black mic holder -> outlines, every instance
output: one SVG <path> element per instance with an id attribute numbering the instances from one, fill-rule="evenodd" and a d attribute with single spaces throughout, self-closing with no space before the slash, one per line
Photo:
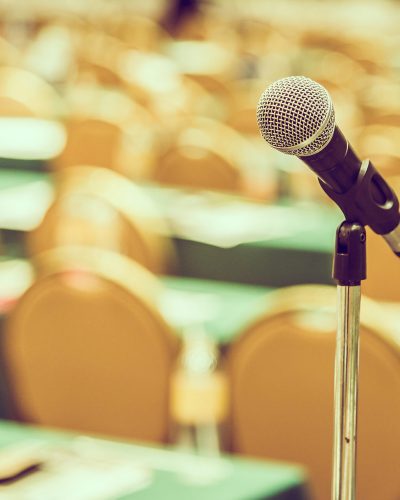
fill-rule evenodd
<path id="1" fill-rule="evenodd" d="M 333 262 L 333 271 L 332 276 L 339 286 L 359 286 L 361 281 L 366 279 L 366 236 L 365 227 L 359 223 L 344 221 L 338 227 L 336 233 L 335 251 Z"/>
<path id="2" fill-rule="evenodd" d="M 357 180 L 353 186 L 343 193 L 338 192 L 334 190 L 327 184 L 319 178 L 319 182 L 322 188 L 331 199 L 339 206 L 348 222 L 354 222 L 369 227 L 378 234 L 387 234 L 394 230 L 398 225 L 400 221 L 399 206 L 399 202 L 394 192 L 375 168 L 370 160 L 364 160 L 361 165 Z"/>

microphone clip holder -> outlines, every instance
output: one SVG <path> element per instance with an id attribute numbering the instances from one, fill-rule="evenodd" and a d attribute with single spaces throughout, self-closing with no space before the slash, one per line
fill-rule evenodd
<path id="1" fill-rule="evenodd" d="M 358 223 L 364 226 L 369 226 L 372 230 L 378 234 L 387 234 L 397 227 L 400 221 L 399 206 L 399 202 L 394 192 L 375 168 L 369 159 L 362 161 L 357 180 L 352 187 L 343 193 L 337 192 L 319 178 L 319 182 L 322 188 L 326 193 L 341 209 L 347 221 Z"/>
<path id="2" fill-rule="evenodd" d="M 366 279 L 366 234 L 365 227 L 359 223 L 344 221 L 339 226 L 336 232 L 335 251 L 333 263 L 333 269 L 332 276 L 339 286 L 359 286 L 361 281 Z"/>

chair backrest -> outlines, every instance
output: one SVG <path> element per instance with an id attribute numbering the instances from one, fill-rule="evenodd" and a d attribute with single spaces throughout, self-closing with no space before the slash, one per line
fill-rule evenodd
<path id="1" fill-rule="evenodd" d="M 218 154 L 211 151 L 206 148 L 197 147 L 187 148 L 177 147 L 170 150 L 162 159 L 153 179 L 163 184 L 202 189 L 207 189 L 227 191 L 240 191 L 240 173 L 238 169 L 223 158 Z"/>
<path id="2" fill-rule="evenodd" d="M 399 284 L 400 276 L 400 264 L 399 257 L 395 255 L 383 238 L 383 237 L 374 233 L 367 227 L 367 260 L 368 264 L 367 273 L 367 277 L 363 289 L 366 295 L 374 299 L 393 302 L 400 304 L 400 288 Z M 400 175 L 391 177 L 387 177 L 388 183 L 394 190 L 400 196 Z"/>
<path id="3" fill-rule="evenodd" d="M 243 157 L 247 143 L 241 135 L 229 127 L 210 119 L 202 118 L 184 120 L 178 125 L 176 135 L 154 166 L 152 178 L 156 181 L 164 184 L 235 192 L 243 191 L 245 184 L 245 168 L 243 164 Z"/>
<path id="4" fill-rule="evenodd" d="M 153 441 L 165 441 L 168 436 L 168 403 L 169 379 L 178 345 L 178 341 L 156 308 L 160 284 L 151 274 L 139 265 L 123 256 L 102 250 L 77 247 L 54 250 L 44 254 L 37 261 L 40 276 L 14 307 L 6 326 L 4 346 L 6 365 L 11 391 L 19 418 L 44 425 Z"/>
<path id="5" fill-rule="evenodd" d="M 17 67 L 7 66 L 0 67 L 0 95 L 2 98 L 9 99 L 16 101 L 25 108 L 29 110 L 30 114 L 41 118 L 52 119 L 58 117 L 62 109 L 62 100 L 60 96 L 54 88 L 42 78 L 32 72 Z"/>
<path id="6" fill-rule="evenodd" d="M 107 18 L 104 29 L 109 32 L 120 40 L 126 45 L 136 50 L 151 51 L 159 51 L 161 46 L 170 40 L 168 33 L 164 30 L 159 23 L 147 16 L 141 14 L 135 10 L 135 13 L 131 12 L 128 16 L 118 8 L 112 16 Z"/>
<path id="7" fill-rule="evenodd" d="M 92 78 L 86 81 L 83 74 L 82 79 L 66 87 L 64 94 L 65 110 L 63 121 L 67 134 L 67 141 L 65 147 L 57 157 L 53 159 L 50 165 L 56 172 L 79 165 L 88 165 L 104 167 L 120 172 L 130 178 L 140 178 L 147 170 L 156 154 L 157 122 L 148 109 L 132 99 L 130 89 L 111 86 L 100 86 L 94 82 Z M 107 78 L 106 74 L 102 75 Z"/>
<path id="8" fill-rule="evenodd" d="M 400 289 L 399 285 L 400 273 L 400 266 L 399 257 L 396 256 L 381 236 L 374 233 L 367 227 L 367 260 L 368 264 L 367 273 L 367 279 L 365 282 L 364 291 L 367 296 L 376 300 L 388 301 L 400 304 Z"/>
<path id="9" fill-rule="evenodd" d="M 237 131 L 248 136 L 260 138 L 260 133 L 256 117 L 256 107 L 260 96 L 265 89 L 266 85 L 265 79 L 257 78 L 246 78 L 230 83 L 234 99 L 234 103 L 231 114 L 228 120 L 228 124 Z"/>
<path id="10" fill-rule="evenodd" d="M 3 117 L 7 116 L 10 117 L 29 117 L 33 116 L 32 111 L 24 104 L 13 98 L 0 96 L 0 116 Z"/>
<path id="11" fill-rule="evenodd" d="M 335 338 L 334 312 L 335 306 L 335 290 L 330 287 L 304 285 L 272 292 L 266 314 L 248 328 L 232 346 L 228 358 L 229 373 L 232 392 L 231 422 L 233 451 L 245 454 L 298 462 L 309 469 L 311 490 L 316 500 L 325 500 L 330 497 L 333 439 L 333 401 Z M 357 498 L 365 500 L 383 499 L 394 500 L 400 497 L 400 343 L 393 340 L 384 324 L 385 314 L 376 303 L 362 298 L 358 435 Z"/>
<path id="12" fill-rule="evenodd" d="M 54 162 L 56 169 L 79 165 L 90 165 L 110 168 L 114 167 L 120 146 L 122 131 L 118 125 L 104 120 L 89 118 L 85 119 L 72 119 L 66 124 L 67 134 L 67 141 L 64 149 L 59 156 Z"/>
<path id="13" fill-rule="evenodd" d="M 28 253 L 34 255 L 58 246 L 87 244 L 119 252 L 135 260 L 153 272 L 160 273 L 171 269 L 174 264 L 174 252 L 166 224 L 156 206 L 141 188 L 117 173 L 103 168 L 87 166 L 66 169 L 58 174 L 56 183 L 57 189 L 55 200 L 48 210 L 39 226 L 28 235 L 27 240 Z"/>

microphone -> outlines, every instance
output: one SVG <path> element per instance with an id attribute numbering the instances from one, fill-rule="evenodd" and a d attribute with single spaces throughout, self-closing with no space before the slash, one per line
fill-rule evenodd
<path id="1" fill-rule="evenodd" d="M 360 160 L 336 124 L 334 109 L 330 95 L 323 86 L 305 76 L 291 76 L 273 82 L 261 95 L 257 109 L 257 121 L 262 136 L 272 147 L 284 153 L 297 156 L 317 174 L 321 187 L 339 206 L 348 221 L 370 226 L 372 230 L 383 237 L 395 253 L 400 257 L 400 223 L 399 202 L 394 192 L 369 160 Z"/>

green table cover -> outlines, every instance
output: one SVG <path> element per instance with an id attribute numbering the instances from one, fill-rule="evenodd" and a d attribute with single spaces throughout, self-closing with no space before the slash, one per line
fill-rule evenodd
<path id="1" fill-rule="evenodd" d="M 221 458 L 202 456 L 166 448 L 133 444 L 121 441 L 99 440 L 95 438 L 91 444 L 96 446 L 100 456 L 107 457 L 107 453 L 123 453 L 123 457 L 150 470 L 150 483 L 142 489 L 117 497 L 126 500 L 130 499 L 151 500 L 250 500 L 262 499 L 285 500 L 303 500 L 307 498 L 305 484 L 306 477 L 303 470 L 297 466 L 281 463 L 225 456 Z M 83 439 L 76 433 L 56 431 L 4 421 L 0 421 L 0 448 L 25 441 L 46 445 L 54 449 L 67 449 L 77 439 Z M 52 498 L 44 498 L 40 500 L 55 500 Z M 41 471 L 32 473 L 38 475 Z"/>
<path id="2" fill-rule="evenodd" d="M 143 186 L 166 217 L 171 227 L 171 235 L 174 241 L 178 258 L 177 275 L 274 287 L 305 283 L 332 283 L 331 270 L 336 227 L 343 217 L 335 207 L 315 204 L 288 204 L 268 205 L 253 203 L 233 197 L 212 193 L 193 193 L 147 185 Z M 44 172 L 1 169 L 0 174 L 0 204 L 2 192 L 13 190 L 12 197 L 14 201 L 18 199 L 18 187 L 22 188 L 21 203 L 27 201 L 26 185 L 43 181 L 51 183 L 50 175 Z M 24 232 L 21 227 L 13 229 L 2 224 L 2 217 L 0 212 L 0 238 L 7 250 L 15 256 L 24 256 L 23 241 Z M 36 191 L 32 190 L 32 206 L 39 201 L 34 199 Z M 194 220 L 196 224 L 194 231 L 189 228 Z"/>

